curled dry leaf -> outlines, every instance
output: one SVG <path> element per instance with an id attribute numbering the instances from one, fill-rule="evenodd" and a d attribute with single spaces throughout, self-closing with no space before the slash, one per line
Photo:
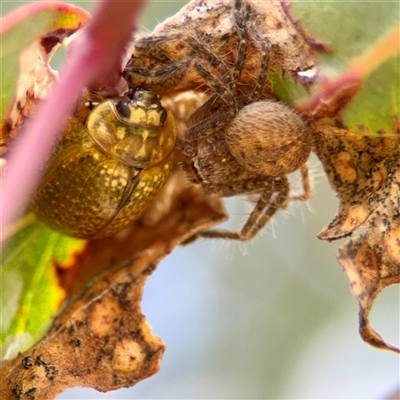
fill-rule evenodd
<path id="1" fill-rule="evenodd" d="M 207 89 L 204 80 L 194 68 L 187 68 L 200 51 L 213 53 L 215 58 L 210 62 L 203 57 L 196 59 L 196 63 L 204 64 L 204 68 L 217 71 L 220 64 L 224 63 L 232 69 L 235 67 L 236 51 L 239 47 L 237 31 L 232 16 L 233 0 L 193 0 L 181 9 L 177 14 L 158 25 L 150 35 L 138 36 L 131 50 L 133 56 L 123 74 L 131 86 L 145 85 L 161 95 L 169 92 L 194 89 Z M 297 73 L 315 68 L 316 60 L 310 41 L 287 14 L 287 8 L 277 1 L 265 1 L 247 0 L 252 12 L 246 11 L 250 16 L 248 23 L 254 39 L 250 44 L 241 74 L 237 82 L 237 90 L 245 92 L 253 89 L 259 75 L 260 52 L 268 51 L 268 70 L 278 68 L 292 75 L 298 82 L 307 85 L 311 80 L 301 78 Z M 163 72 L 158 74 L 161 65 Z M 155 72 L 154 77 L 150 76 Z"/>
<path id="2" fill-rule="evenodd" d="M 320 239 L 332 241 L 340 238 L 349 236 L 361 229 L 362 234 L 341 247 L 338 252 L 338 258 L 350 280 L 351 288 L 360 305 L 360 332 L 364 340 L 374 346 L 399 352 L 398 348 L 387 343 L 370 327 L 368 316 L 374 300 L 383 288 L 394 283 L 400 283 L 400 134 L 399 123 L 395 119 L 393 134 L 386 136 L 369 136 L 367 131 L 362 135 L 354 134 L 346 130 L 333 127 L 322 122 L 314 124 L 315 136 L 315 151 L 323 165 L 331 185 L 339 199 L 339 208 L 333 221 L 317 235 Z"/>
<path id="3" fill-rule="evenodd" d="M 140 305 L 144 284 L 159 262 L 176 246 L 199 231 L 224 220 L 226 216 L 223 206 L 217 197 L 204 195 L 196 186 L 182 184 L 184 177 L 178 172 L 170 181 L 166 189 L 171 197 L 170 208 L 149 225 L 145 219 L 137 221 L 134 225 L 114 237 L 89 242 L 83 253 L 77 257 L 74 267 L 64 272 L 62 281 L 67 292 L 67 304 L 56 319 L 50 331 L 39 343 L 4 366 L 0 376 L 1 398 L 14 399 L 51 399 L 66 388 L 76 386 L 90 386 L 102 392 L 130 386 L 156 373 L 159 369 L 165 346 L 161 339 L 155 337 L 141 312 Z"/>
<path id="4" fill-rule="evenodd" d="M 7 112 L 6 117 L 2 122 L 2 139 L 6 142 L 18 132 L 18 128 L 23 122 L 26 116 L 32 116 L 32 110 L 39 99 L 43 99 L 48 93 L 53 84 L 58 78 L 57 72 L 52 69 L 49 63 L 55 52 L 63 41 L 89 22 L 90 16 L 85 10 L 73 6 L 61 3 L 55 3 L 50 5 L 28 5 L 14 12 L 17 18 L 11 18 L 10 25 L 5 33 L 5 40 L 9 40 L 8 46 L 12 46 L 14 50 L 18 72 L 18 79 L 14 96 Z M 44 31 L 46 28 L 45 21 L 50 25 L 47 31 L 33 40 L 31 44 L 18 54 L 16 50 L 20 44 L 18 39 L 12 37 L 13 29 L 27 30 L 29 36 L 29 18 L 25 21 L 17 19 L 24 17 L 24 11 L 28 11 L 32 19 L 49 12 L 48 20 L 42 21 Z M 6 64 L 6 68 L 12 68 L 10 64 Z M 50 17 L 51 13 L 55 14 Z"/>

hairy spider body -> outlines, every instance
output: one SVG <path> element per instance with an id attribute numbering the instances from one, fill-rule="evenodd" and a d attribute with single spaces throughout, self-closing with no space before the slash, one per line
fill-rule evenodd
<path id="1" fill-rule="evenodd" d="M 220 129 L 198 141 L 193 149 L 188 141 L 182 150 L 191 153 L 191 162 L 184 165 L 190 180 L 201 184 L 206 193 L 213 193 L 223 197 L 245 194 L 258 194 L 259 198 L 256 205 L 244 227 L 237 233 L 217 230 L 202 232 L 198 235 L 205 237 L 217 237 L 229 239 L 249 240 L 255 236 L 278 210 L 287 208 L 289 200 L 307 200 L 310 195 L 310 186 L 308 178 L 308 170 L 305 164 L 310 153 L 311 139 L 307 126 L 299 116 L 283 105 L 273 101 L 265 100 L 248 105 L 241 109 L 233 120 Z M 286 174 L 301 169 L 304 194 L 297 196 L 289 197 L 290 185 Z"/>
<path id="2" fill-rule="evenodd" d="M 214 193 L 220 196 L 230 196 L 242 194 L 259 194 L 259 200 L 245 225 L 239 233 L 223 231 L 209 231 L 201 233 L 202 236 L 247 240 L 251 239 L 279 209 L 284 209 L 290 200 L 303 200 L 309 197 L 310 192 L 307 169 L 305 165 L 311 150 L 311 135 L 307 125 L 300 116 L 278 101 L 278 97 L 274 92 L 268 74 L 278 67 L 301 81 L 297 73 L 314 67 L 314 59 L 304 37 L 297 31 L 279 3 L 275 1 L 258 2 L 251 0 L 192 1 L 176 16 L 152 34 L 136 41 L 133 55 L 124 72 L 124 77 L 131 86 L 144 85 L 159 94 L 170 94 L 180 90 L 205 89 L 210 97 L 193 113 L 186 117 L 188 128 L 179 142 L 180 146 L 188 161 L 184 166 L 191 180 L 200 184 L 207 193 Z M 300 196 L 290 197 L 290 186 L 286 175 L 300 168 L 302 174 L 304 194 Z"/>
<path id="3" fill-rule="evenodd" d="M 300 117 L 283 105 L 277 102 L 266 100 L 251 104 L 241 109 L 233 120 L 214 134 L 205 137 L 197 143 L 196 148 L 191 150 L 195 154 L 192 158 L 193 170 L 199 181 L 207 192 L 225 196 L 248 193 L 269 185 L 277 177 L 296 171 L 307 161 L 311 145 L 307 127 Z M 185 146 L 183 151 L 191 151 Z"/>

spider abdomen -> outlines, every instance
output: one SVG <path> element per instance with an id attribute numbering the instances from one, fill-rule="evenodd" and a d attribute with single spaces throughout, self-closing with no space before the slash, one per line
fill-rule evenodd
<path id="1" fill-rule="evenodd" d="M 297 170 L 307 161 L 311 148 L 309 129 L 300 116 L 281 103 L 269 100 L 263 100 L 248 105 L 241 109 L 225 129 L 225 141 L 231 153 L 240 164 L 248 170 L 262 175 L 277 176 L 287 174 Z"/>

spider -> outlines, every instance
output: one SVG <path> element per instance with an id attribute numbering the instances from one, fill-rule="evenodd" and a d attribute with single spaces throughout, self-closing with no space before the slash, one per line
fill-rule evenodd
<path id="1" fill-rule="evenodd" d="M 188 118 L 188 129 L 178 143 L 188 161 L 183 164 L 190 180 L 200 184 L 206 193 L 214 193 L 221 197 L 245 194 L 258 194 L 258 200 L 246 223 L 239 232 L 220 230 L 202 231 L 199 236 L 247 241 L 255 236 L 278 210 L 285 209 L 291 200 L 307 200 L 310 196 L 310 186 L 306 162 L 310 154 L 312 134 L 307 124 L 301 117 L 277 100 L 268 78 L 271 66 L 285 65 L 285 57 L 277 44 L 270 43 L 268 38 L 258 27 L 260 15 L 255 2 L 234 0 L 230 16 L 232 27 L 226 32 L 213 27 L 220 35 L 207 33 L 207 21 L 203 32 L 197 27 L 193 15 L 196 5 L 183 10 L 186 17 L 179 19 L 188 22 L 182 29 L 167 26 L 165 34 L 156 34 L 141 38 L 135 44 L 135 51 L 124 72 L 124 76 L 130 86 L 145 85 L 159 94 L 205 86 L 211 94 L 208 100 Z M 290 197 L 290 184 L 286 175 L 297 170 L 301 171 L 304 194 Z M 224 8 L 197 1 L 198 7 L 205 7 L 212 20 L 225 21 Z"/>

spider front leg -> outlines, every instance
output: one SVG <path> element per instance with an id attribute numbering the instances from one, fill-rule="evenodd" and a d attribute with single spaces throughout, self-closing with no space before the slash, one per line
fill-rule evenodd
<path id="1" fill-rule="evenodd" d="M 247 104 L 251 102 L 255 99 L 259 99 L 263 92 L 268 82 L 267 77 L 268 79 L 269 56 L 269 52 L 268 48 L 267 39 L 261 37 L 254 29 L 250 29 L 250 37 L 252 38 L 252 42 L 257 46 L 260 57 L 260 62 L 258 75 L 252 91 L 244 100 L 244 104 Z"/>
<path id="2" fill-rule="evenodd" d="M 235 117 L 240 107 L 240 106 L 248 104 L 259 97 L 262 93 L 267 83 L 267 78 L 269 59 L 269 54 L 267 44 L 261 40 L 255 32 L 252 32 L 252 36 L 260 39 L 255 42 L 259 48 L 260 60 L 259 72 L 257 80 L 251 93 L 240 99 L 239 104 L 237 99 L 233 100 L 230 95 L 234 89 L 242 71 L 245 59 L 245 53 L 239 49 L 234 75 L 236 78 L 229 90 L 229 86 L 221 87 L 217 88 L 221 91 L 209 99 L 197 110 L 190 116 L 188 123 L 189 128 L 187 138 L 189 146 L 196 147 L 198 142 L 219 129 L 223 127 Z M 212 84 L 208 75 L 207 71 L 201 71 L 204 80 L 212 88 Z M 230 101 L 225 101 L 225 106 L 218 103 L 218 98 L 230 99 Z"/>
<path id="3" fill-rule="evenodd" d="M 194 32 L 185 33 L 171 33 L 167 35 L 145 37 L 136 43 L 136 49 L 134 54 L 123 72 L 123 76 L 131 87 L 144 85 L 159 94 L 175 90 L 186 79 L 185 75 L 191 70 L 197 73 L 208 87 L 221 99 L 222 103 L 234 108 L 238 108 L 237 100 L 230 85 L 234 80 L 230 70 L 225 61 L 217 56 L 211 47 Z M 178 44 L 183 48 L 179 57 L 175 55 Z"/>
<path id="4" fill-rule="evenodd" d="M 272 181 L 272 188 L 268 187 L 261 192 L 260 197 L 243 228 L 238 232 L 232 232 L 228 230 L 208 230 L 198 233 L 198 236 L 208 238 L 233 239 L 233 240 L 248 241 L 255 237 L 277 212 L 278 211 L 287 207 L 289 196 L 289 182 L 286 176 L 282 176 Z"/>
<path id="5" fill-rule="evenodd" d="M 238 110 L 237 93 L 234 94 L 235 99 L 230 99 L 230 102 L 225 102 L 229 109 L 220 110 L 225 106 L 220 104 L 219 99 L 222 95 L 217 93 L 213 95 L 197 110 L 190 116 L 188 123 L 189 128 L 188 135 L 193 142 L 197 142 L 228 123 L 236 114 Z M 245 64 L 247 52 L 249 45 L 249 38 L 247 26 L 252 14 L 252 10 L 249 4 L 242 0 L 235 0 L 232 12 L 233 20 L 233 28 L 236 32 L 239 40 L 237 53 L 231 80 L 227 81 L 224 90 L 228 92 L 223 97 L 230 98 L 231 92 L 235 91 L 237 83 L 240 79 Z M 205 70 L 202 77 L 207 85 L 212 88 L 212 82 L 210 82 L 208 75 Z"/>
<path id="6" fill-rule="evenodd" d="M 246 59 L 246 55 L 248 48 L 248 41 L 249 43 L 247 25 L 251 17 L 252 11 L 250 5 L 246 2 L 242 0 L 235 0 L 233 10 L 234 23 L 234 27 L 239 37 L 239 41 L 238 50 L 233 76 L 233 86 L 234 88 L 241 75 Z"/>

